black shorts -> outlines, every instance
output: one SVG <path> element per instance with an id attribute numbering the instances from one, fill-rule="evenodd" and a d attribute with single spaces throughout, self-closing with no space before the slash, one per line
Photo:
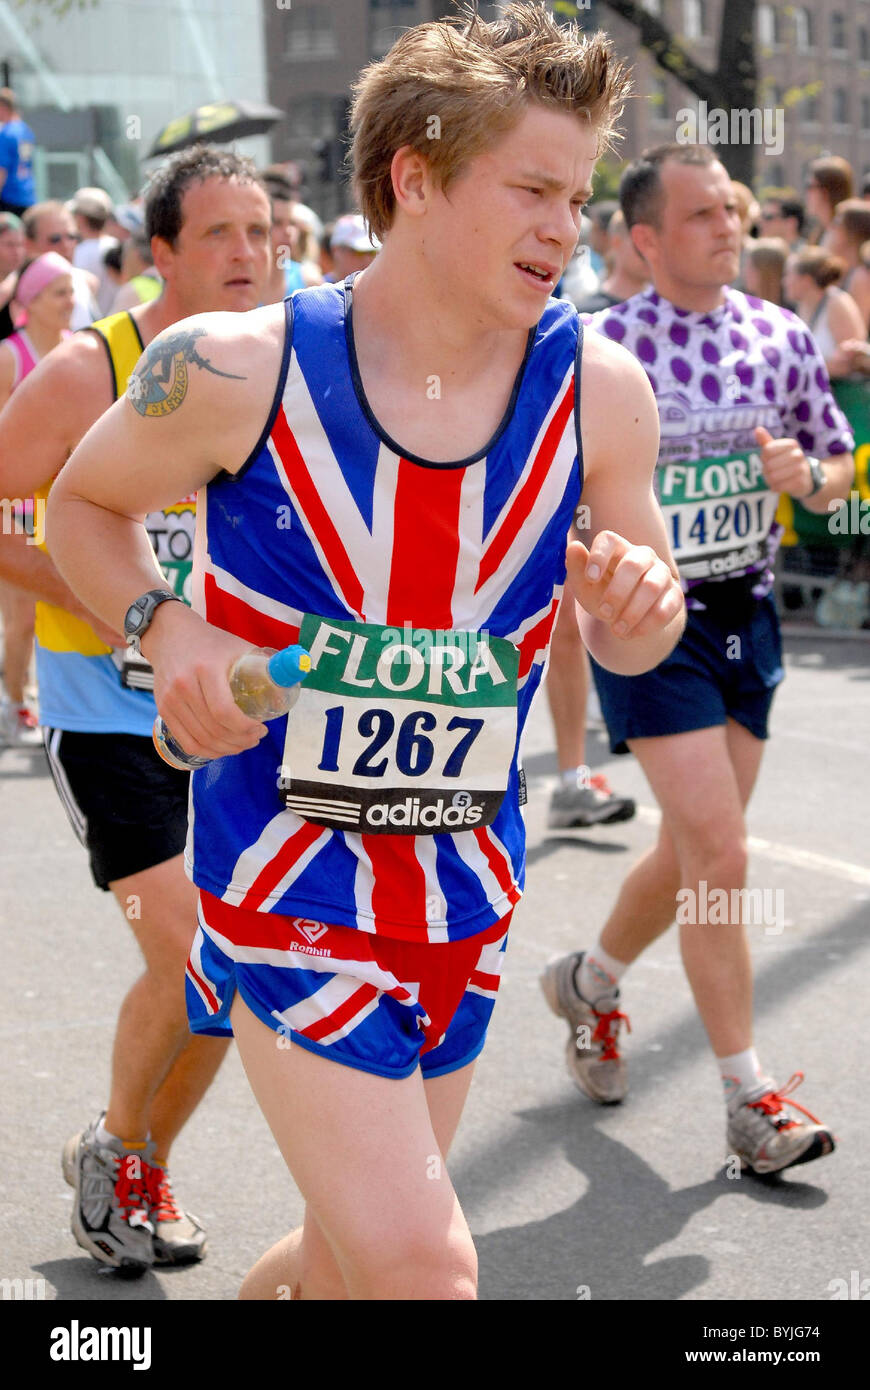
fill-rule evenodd
<path id="1" fill-rule="evenodd" d="M 45 728 L 44 739 L 53 780 L 77 836 L 89 852 L 91 872 L 97 887 L 108 891 L 110 884 L 173 858 L 184 851 L 188 820 L 189 774 L 169 767 L 158 755 L 149 737 L 125 734 L 78 733 Z"/>
<path id="2" fill-rule="evenodd" d="M 690 609 L 685 632 L 673 652 L 652 671 L 631 678 L 610 673 L 592 661 L 592 670 L 613 753 L 628 753 L 628 740 L 671 735 L 725 724 L 730 717 L 762 741 L 768 737 L 768 720 L 775 690 L 784 676 L 778 618 L 771 595 L 753 603 L 750 612 L 735 615 Z"/>

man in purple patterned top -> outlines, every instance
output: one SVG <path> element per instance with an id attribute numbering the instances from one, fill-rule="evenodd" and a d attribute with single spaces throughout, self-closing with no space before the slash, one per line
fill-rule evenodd
<path id="1" fill-rule="evenodd" d="M 684 965 L 722 1076 L 727 1110 L 727 1151 L 755 1172 L 771 1172 L 824 1155 L 834 1148 L 831 1132 L 806 1112 L 794 1119 L 783 1107 L 785 1092 L 763 1073 L 753 1046 L 751 963 L 744 925 L 766 921 L 768 894 L 746 891 L 745 808 L 759 769 L 774 690 L 783 676 L 778 624 L 772 596 L 772 565 L 781 530 L 774 521 L 779 494 L 785 492 L 822 515 L 831 499 L 845 495 L 853 474 L 853 437 L 832 396 L 822 356 L 802 322 L 791 312 L 727 287 L 739 271 L 740 221 L 728 173 L 708 147 L 676 144 L 647 151 L 623 176 L 620 202 L 635 245 L 651 269 L 652 287 L 591 318 L 592 327 L 629 350 L 644 366 L 658 401 L 661 436 L 655 484 L 690 609 L 685 634 L 671 656 L 646 675 L 622 678 L 592 665 L 613 751 L 635 753 L 663 812 L 658 842 L 630 872 L 595 948 L 551 962 L 541 981 L 549 1003 L 569 1024 L 568 1065 L 576 1084 L 596 1101 L 613 1104 L 626 1094 L 625 1065 L 618 1050 L 620 975 L 677 917 Z M 782 930 L 779 914 L 768 930 Z"/>

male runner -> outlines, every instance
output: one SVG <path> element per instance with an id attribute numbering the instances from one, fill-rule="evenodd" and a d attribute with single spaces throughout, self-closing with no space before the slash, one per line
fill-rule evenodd
<path id="1" fill-rule="evenodd" d="M 52 775 L 74 827 L 88 848 L 94 881 L 115 896 L 144 953 L 145 971 L 124 999 L 116 1031 L 108 1112 L 64 1150 L 64 1175 L 77 1186 L 72 1228 L 79 1243 L 101 1262 L 132 1267 L 199 1259 L 206 1237 L 199 1223 L 177 1209 L 165 1167 L 171 1144 L 209 1085 L 226 1048 L 211 1038 L 189 1038 L 181 978 L 195 927 L 196 901 L 183 869 L 189 778 L 167 767 L 152 748 L 151 729 L 157 711 L 141 663 L 122 661 L 121 624 L 100 622 L 72 594 L 47 553 L 17 537 L 2 538 L 0 574 L 37 596 L 37 658 L 41 714 Z M 10 496 L 42 498 L 82 436 L 123 391 L 143 348 L 176 321 L 204 309 L 247 310 L 259 303 L 268 268 L 269 204 L 250 161 L 207 147 L 176 155 L 157 171 L 148 190 L 145 215 L 153 253 L 165 287 L 159 299 L 101 321 L 54 351 L 13 395 L 0 432 L 0 490 Z M 164 574 L 178 593 L 189 594 L 195 501 L 187 488 L 150 511 L 146 524 Z M 182 370 L 200 371 L 193 351 Z M 148 1160 L 131 1166 L 123 1160 L 132 1153 Z"/>
<path id="2" fill-rule="evenodd" d="M 752 1044 L 750 959 L 742 910 L 746 870 L 744 810 L 759 769 L 774 690 L 782 676 L 778 623 L 770 588 L 779 529 L 774 520 L 778 494 L 785 491 L 823 514 L 831 497 L 843 497 L 853 469 L 849 428 L 831 396 L 823 361 L 804 324 L 791 312 L 727 288 L 737 272 L 742 229 L 728 174 L 709 148 L 674 144 L 647 151 L 623 176 L 620 201 L 637 248 L 649 265 L 654 287 L 591 320 L 603 337 L 626 346 L 642 362 L 656 394 L 662 428 L 656 486 L 690 606 L 686 631 L 675 651 L 654 671 L 629 679 L 592 664 L 613 751 L 635 753 L 663 812 L 658 843 L 630 873 L 595 948 L 551 962 L 541 980 L 549 1004 L 569 1022 L 568 1067 L 578 1087 L 603 1104 L 622 1100 L 626 1092 L 625 1066 L 619 1055 L 619 979 L 629 964 L 674 921 L 678 889 L 691 889 L 698 911 L 677 913 L 684 966 L 721 1072 L 727 1105 L 727 1147 L 757 1173 L 774 1171 L 831 1152 L 831 1133 L 813 1119 L 791 1119 L 783 1107 L 785 1091 L 764 1075 Z M 708 922 L 699 905 L 705 893 L 718 907 Z M 577 1028 L 592 1028 L 589 1047 L 578 1047 Z"/>
<path id="3" fill-rule="evenodd" d="M 516 4 L 492 25 L 468 18 L 414 27 L 360 77 L 353 112 L 356 195 L 383 250 L 354 280 L 308 290 L 238 320 L 215 314 L 190 323 L 171 351 L 176 367 L 193 345 L 212 370 L 191 371 L 185 393 L 156 392 L 165 339 L 152 343 L 121 401 L 89 433 L 57 485 L 48 522 L 50 543 L 83 599 L 113 625 L 158 577 L 137 515 L 179 493 L 202 487 L 194 613 L 169 600 L 152 610 L 141 647 L 154 666 L 160 712 L 181 746 L 216 761 L 194 775 L 190 847 L 202 921 L 187 973 L 193 1027 L 234 1031 L 254 1091 L 308 1206 L 304 1228 L 266 1254 L 244 1285 L 247 1297 L 276 1298 L 280 1284 L 303 1298 L 474 1298 L 475 1249 L 442 1160 L 459 1119 L 494 999 L 509 915 L 521 892 L 524 858 L 516 741 L 541 672 L 565 574 L 565 538 L 579 498 L 578 424 L 582 424 L 583 486 L 598 534 L 570 547 L 568 563 L 590 650 L 616 670 L 645 670 L 669 652 L 683 624 L 683 603 L 650 484 L 656 441 L 655 405 L 639 366 L 603 338 L 583 344 L 573 306 L 547 302 L 573 249 L 597 154 L 621 106 L 626 81 L 605 40 L 558 27 L 540 5 Z M 300 639 L 315 666 L 289 718 L 263 726 L 246 719 L 231 700 L 226 677 L 231 661 L 255 642 L 278 646 Z"/>

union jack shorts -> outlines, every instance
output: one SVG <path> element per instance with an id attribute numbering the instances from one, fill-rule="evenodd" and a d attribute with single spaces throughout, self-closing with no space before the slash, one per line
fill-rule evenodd
<path id="1" fill-rule="evenodd" d="M 419 1065 L 426 1078 L 447 1074 L 473 1061 L 481 1053 L 498 988 L 511 913 L 476 936 L 441 944 L 395 940 L 336 925 L 233 907 L 200 889 L 199 924 L 186 971 L 187 1006 L 192 1032 L 231 1037 L 229 1013 L 236 990 L 261 1021 L 294 1044 L 356 1069 L 393 1078 L 409 1076 Z"/>

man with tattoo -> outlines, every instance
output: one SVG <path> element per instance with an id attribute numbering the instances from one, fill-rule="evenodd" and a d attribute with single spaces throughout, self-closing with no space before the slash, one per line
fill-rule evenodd
<path id="1" fill-rule="evenodd" d="M 111 625 L 138 608 L 162 719 L 183 749 L 215 761 L 192 775 L 190 865 L 200 892 L 200 924 L 186 976 L 192 1028 L 235 1035 L 252 1087 L 307 1203 L 305 1225 L 265 1254 L 243 1284 L 244 1298 L 470 1299 L 476 1296 L 476 1252 L 444 1164 L 493 1006 L 511 913 L 525 877 L 518 739 L 541 674 L 566 572 L 566 537 L 582 491 L 595 527 L 568 548 L 567 562 L 588 648 L 619 672 L 645 671 L 670 651 L 684 624 L 683 602 L 651 484 L 657 441 L 655 403 L 641 367 L 617 346 L 581 330 L 574 306 L 550 298 L 577 241 L 581 208 L 627 87 L 606 40 L 557 25 L 542 5 L 511 4 L 493 24 L 465 15 L 412 28 L 358 80 L 353 111 L 356 195 L 382 250 L 355 278 L 306 290 L 240 318 L 218 314 L 186 326 L 188 342 L 160 340 L 162 401 L 152 399 L 156 357 L 142 361 L 135 386 L 90 432 L 59 481 L 48 514 L 48 540 L 81 598 Z M 140 515 L 193 488 L 206 490 L 194 567 L 194 612 L 177 602 L 148 603 L 158 577 Z M 233 660 L 255 644 L 281 648 L 297 640 L 311 652 L 312 667 L 290 716 L 262 725 L 236 708 L 226 677 Z M 214 370 L 191 369 L 193 352 Z"/>
<path id="2" fill-rule="evenodd" d="M 37 654 L 41 715 L 52 776 L 74 828 L 88 849 L 94 882 L 112 892 L 135 933 L 146 967 L 123 1001 L 115 1034 L 108 1109 L 64 1148 L 64 1175 L 76 1190 L 72 1226 L 77 1242 L 103 1264 L 133 1270 L 203 1258 L 206 1234 L 196 1219 L 180 1210 L 173 1196 L 166 1165 L 171 1143 L 207 1089 L 225 1052 L 225 1042 L 188 1034 L 184 1003 L 184 966 L 196 926 L 196 895 L 183 870 L 189 778 L 163 764 L 150 739 L 156 713 L 151 668 L 126 647 L 120 624 L 107 623 L 79 603 L 45 551 L 13 536 L 0 538 L 0 575 L 37 596 Z M 245 311 L 261 302 L 269 261 L 270 204 L 250 161 L 206 146 L 174 156 L 154 175 L 146 199 L 146 229 L 164 288 L 160 298 L 101 320 L 50 355 L 14 395 L 0 426 L 0 492 L 11 497 L 36 496 L 40 506 L 73 448 L 123 391 L 140 355 L 137 407 L 145 417 L 161 417 L 184 398 L 190 378 L 215 372 L 196 331 L 173 330 L 172 324 L 204 311 Z M 159 570 L 159 588 L 189 600 L 195 505 L 194 489 L 185 489 L 149 512 L 145 523 Z M 149 448 L 140 463 L 157 470 L 160 457 Z"/>

